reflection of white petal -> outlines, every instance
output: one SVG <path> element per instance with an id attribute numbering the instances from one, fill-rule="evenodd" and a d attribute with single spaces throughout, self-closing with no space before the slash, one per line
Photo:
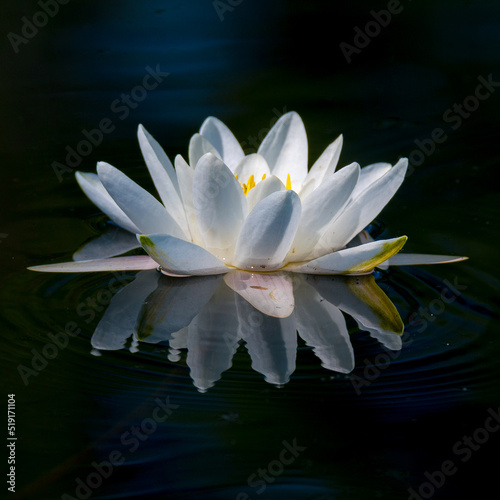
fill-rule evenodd
<path id="1" fill-rule="evenodd" d="M 123 348 L 126 341 L 132 334 L 135 334 L 140 312 L 147 298 L 154 290 L 161 275 L 159 273 L 143 271 L 137 274 L 133 282 L 120 289 L 113 297 L 110 302 L 91 339 L 92 346 L 97 349 L 104 350 L 117 350 Z"/>
<path id="2" fill-rule="evenodd" d="M 300 220 L 301 208 L 300 199 L 293 190 L 274 192 L 259 202 L 245 220 L 236 244 L 235 254 L 233 265 L 241 269 L 263 271 L 276 269 L 280 268 L 289 250 L 297 229 Z"/>
<path id="3" fill-rule="evenodd" d="M 169 342 L 169 345 L 171 348 L 176 350 L 187 349 L 188 343 L 188 327 L 185 327 L 174 333 L 172 333 L 171 338 Z"/>
<path id="4" fill-rule="evenodd" d="M 97 237 L 86 243 L 78 250 L 73 255 L 73 260 L 76 261 L 102 259 L 113 257 L 127 252 L 140 246 L 135 235 L 119 227 L 112 225 L 108 225 L 105 232 Z"/>
<path id="5" fill-rule="evenodd" d="M 243 271 L 232 271 L 224 276 L 225 283 L 233 290 L 264 314 L 271 316 L 283 318 L 287 317 L 293 312 L 294 306 L 294 301 L 292 280 L 289 275 L 282 273 L 267 274 L 251 273 Z"/>
<path id="6" fill-rule="evenodd" d="M 297 305 L 295 309 L 295 315 L 299 334 L 309 346 L 313 347 L 316 355 L 322 362 L 322 366 L 330 370 L 345 373 L 352 372 L 355 363 L 353 350 L 350 340 L 344 316 L 338 308 L 321 297 L 304 279 L 296 289 L 296 295 Z"/>
<path id="7" fill-rule="evenodd" d="M 252 360 L 252 368 L 262 374 L 267 382 L 276 385 L 284 385 L 289 381 L 290 375 L 294 372 L 296 364 L 297 338 L 295 322 L 292 315 L 286 318 L 277 318 L 265 315 L 259 312 L 240 296 L 236 296 L 236 301 L 238 312 L 240 334 L 245 341 L 247 349 Z"/>
<path id="8" fill-rule="evenodd" d="M 310 274 L 358 274 L 370 272 L 378 265 L 394 255 L 402 248 L 408 238 L 404 236 L 403 237 L 386 240 L 380 240 L 341 250 L 332 253 L 304 263 L 291 264 L 285 269 L 295 272 Z"/>
<path id="9" fill-rule="evenodd" d="M 338 277 L 332 278 L 315 276 L 309 282 L 324 298 L 355 319 L 361 329 L 369 331 L 373 337 L 377 338 L 388 348 L 398 350 L 401 346 L 401 334 L 403 333 L 404 325 L 398 312 L 394 305 L 384 292 L 379 288 L 372 276 L 348 277 Z"/>
<path id="10" fill-rule="evenodd" d="M 220 154 L 225 164 L 233 171 L 238 163 L 243 159 L 244 153 L 241 146 L 228 127 L 221 121 L 214 117 L 208 117 L 201 126 L 200 130 L 200 134 L 210 142 Z"/>
<path id="11" fill-rule="evenodd" d="M 124 257 L 113 257 L 115 258 L 61 263 L 33 266 L 27 269 L 40 272 L 56 272 L 69 273 L 92 272 L 123 271 L 127 271 L 150 270 L 155 269 L 159 266 L 150 256 L 128 256 Z"/>
<path id="12" fill-rule="evenodd" d="M 211 276 L 207 277 L 192 277 L 184 279 L 174 279 L 163 277 L 158 283 L 157 289 L 151 294 L 145 307 L 138 328 L 138 339 L 150 343 L 156 343 L 170 339 L 172 334 L 189 325 L 193 319 L 202 309 L 212 296 L 220 282 L 220 276 Z"/>
<path id="13" fill-rule="evenodd" d="M 188 328 L 188 353 L 186 362 L 190 368 L 190 374 L 195 386 L 202 392 L 213 386 L 215 382 L 221 378 L 222 373 L 231 366 L 232 358 L 238 347 L 237 329 L 238 321 L 234 304 L 234 293 L 222 283 L 204 309 L 193 319 Z"/>
<path id="14" fill-rule="evenodd" d="M 202 247 L 186 241 L 166 235 L 160 234 L 153 234 L 151 235 L 139 235 L 138 238 L 142 246 L 149 255 L 164 269 L 168 272 L 179 275 L 209 275 L 225 273 L 229 270 L 225 265 L 214 256 Z"/>

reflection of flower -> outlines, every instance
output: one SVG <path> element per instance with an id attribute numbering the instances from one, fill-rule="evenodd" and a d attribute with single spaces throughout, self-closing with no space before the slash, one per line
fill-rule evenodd
<path id="1" fill-rule="evenodd" d="M 133 333 L 132 351 L 137 350 L 140 342 L 153 343 L 168 341 L 170 350 L 169 359 L 173 361 L 179 360 L 179 349 L 187 349 L 187 362 L 195 386 L 200 390 L 205 390 L 212 386 L 230 366 L 241 339 L 245 342 L 254 369 L 264 375 L 267 382 L 277 385 L 285 384 L 296 367 L 297 333 L 311 347 L 326 369 L 348 374 L 354 367 L 354 355 L 343 312 L 353 317 L 361 328 L 368 331 L 388 348 L 394 350 L 401 349 L 402 321 L 393 304 L 376 284 L 373 276 L 349 277 L 333 277 L 294 275 L 281 272 L 268 274 L 233 271 L 224 276 L 198 277 L 180 280 L 165 277 L 157 273 L 144 271 L 137 274 L 136 279 L 115 295 L 91 338 L 95 350 L 116 350 L 124 347 L 129 337 Z"/>
<path id="2" fill-rule="evenodd" d="M 98 163 L 97 174 L 77 173 L 77 180 L 88 197 L 118 225 L 137 236 L 140 244 L 149 255 L 103 259 L 121 254 L 138 245 L 126 238 L 103 246 L 97 260 L 35 267 L 38 271 L 84 271 L 130 269 L 139 270 L 160 266 L 165 273 L 173 275 L 217 275 L 236 269 L 265 272 L 281 270 L 312 274 L 360 274 L 369 272 L 397 254 L 406 241 L 406 236 L 382 241 L 367 240 L 360 232 L 376 217 L 398 189 L 404 178 L 408 162 L 403 158 L 393 166 L 387 163 L 378 163 L 362 168 L 355 162 L 335 172 L 342 143 L 342 136 L 332 143 L 308 171 L 308 146 L 305 128 L 298 114 L 292 111 L 282 116 L 264 139 L 256 154 L 244 155 L 242 148 L 229 129 L 215 117 L 207 118 L 189 144 L 189 165 L 179 154 L 175 160 L 175 168 L 157 142 L 140 125 L 138 135 L 144 158 L 163 204 L 114 167 L 102 162 Z M 448 257 L 413 255 L 394 259 L 391 264 L 449 261 Z"/>

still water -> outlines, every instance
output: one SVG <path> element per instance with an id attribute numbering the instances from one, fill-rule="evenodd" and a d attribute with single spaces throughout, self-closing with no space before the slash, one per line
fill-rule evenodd
<path id="1" fill-rule="evenodd" d="M 498 98 L 495 85 L 467 118 L 457 111 L 483 80 L 500 81 L 498 58 L 498 8 L 461 2 L 408 2 L 387 27 L 347 63 L 338 44 L 353 41 L 355 27 L 371 21 L 370 10 L 386 7 L 365 2 L 338 10 L 326 2 L 242 2 L 220 18 L 212 2 L 157 1 L 141 5 L 129 2 L 60 5 L 60 12 L 16 53 L 8 43 L 3 89 L 1 166 L 2 200 L 1 236 L 2 397 L 15 393 L 16 433 L 16 493 L 11 498 L 285 499 L 466 498 L 496 484 L 499 407 L 498 275 L 496 271 L 498 202 L 494 180 L 498 159 Z M 148 189 L 152 188 L 135 138 L 137 123 L 143 123 L 170 155 L 187 154 L 188 141 L 208 114 L 225 120 L 248 152 L 252 152 L 278 117 L 292 109 L 302 114 L 308 134 L 310 163 L 342 132 L 345 144 L 340 165 L 413 158 L 412 170 L 396 195 L 370 228 L 377 238 L 408 235 L 407 251 L 470 256 L 468 261 L 451 265 L 394 268 L 361 278 L 269 276 L 248 283 L 236 276 L 175 280 L 155 272 L 40 275 L 26 270 L 27 265 L 66 261 L 98 235 L 121 236 L 85 197 L 74 180 L 73 170 L 93 172 L 98 159 L 115 165 Z M 40 7 L 34 2 L 23 2 L 4 11 L 3 32 L 21 32 L 23 15 L 33 16 Z M 103 136 L 88 154 L 67 158 L 97 128 Z M 259 291 L 272 286 L 282 291 L 272 305 L 262 300 Z"/>

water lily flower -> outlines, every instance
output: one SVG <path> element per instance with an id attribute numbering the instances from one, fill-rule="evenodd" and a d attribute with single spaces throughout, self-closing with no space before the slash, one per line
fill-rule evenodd
<path id="1" fill-rule="evenodd" d="M 297 113 L 289 112 L 281 117 L 269 132 L 255 154 L 245 155 L 241 146 L 227 126 L 215 117 L 207 117 L 198 134 L 193 135 L 189 145 L 189 163 L 179 154 L 173 164 L 153 137 L 140 125 L 138 131 L 139 144 L 161 202 L 113 166 L 103 162 L 97 163 L 97 174 L 77 172 L 76 178 L 86 195 L 116 224 L 137 237 L 138 244 L 125 237 L 110 246 L 97 244 L 91 253 L 102 251 L 101 257 L 66 263 L 32 267 L 36 271 L 59 272 L 161 269 L 166 275 L 183 276 L 223 274 L 235 269 L 254 272 L 287 271 L 310 274 L 366 274 L 378 266 L 459 261 L 464 258 L 448 256 L 397 255 L 407 240 L 407 236 L 377 241 L 370 240 L 362 231 L 382 210 L 403 182 L 408 163 L 404 157 L 395 164 L 377 163 L 361 168 L 356 162 L 337 170 L 342 142 L 342 135 L 329 145 L 316 162 L 308 170 L 308 142 L 303 122 Z M 148 255 L 116 257 L 140 244 Z"/>

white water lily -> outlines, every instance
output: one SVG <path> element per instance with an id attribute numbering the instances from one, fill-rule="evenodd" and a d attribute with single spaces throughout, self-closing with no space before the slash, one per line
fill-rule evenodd
<path id="1" fill-rule="evenodd" d="M 146 163 L 159 195 L 161 202 L 113 166 L 99 161 L 96 174 L 77 172 L 76 177 L 83 191 L 114 223 L 133 234 L 148 255 L 95 259 L 33 267 L 36 271 L 61 272 L 161 269 L 166 275 L 182 276 L 223 274 L 235 269 L 254 272 L 287 271 L 311 274 L 365 274 L 389 261 L 394 265 L 459 261 L 463 257 L 408 255 L 396 256 L 407 240 L 407 236 L 379 241 L 370 240 L 362 231 L 381 211 L 403 182 L 408 163 L 404 157 L 395 164 L 377 163 L 361 168 L 356 162 L 336 170 L 342 144 L 342 135 L 330 145 L 308 171 L 308 144 L 303 122 L 297 113 L 291 111 L 280 118 L 264 139 L 256 154 L 245 155 L 240 145 L 228 127 L 215 117 L 207 117 L 198 134 L 193 135 L 189 145 L 189 164 L 178 154 L 173 164 L 160 146 L 141 125 L 138 131 L 139 142 Z M 135 246 L 127 240 L 105 249 L 103 256 L 108 257 L 120 254 Z"/>

